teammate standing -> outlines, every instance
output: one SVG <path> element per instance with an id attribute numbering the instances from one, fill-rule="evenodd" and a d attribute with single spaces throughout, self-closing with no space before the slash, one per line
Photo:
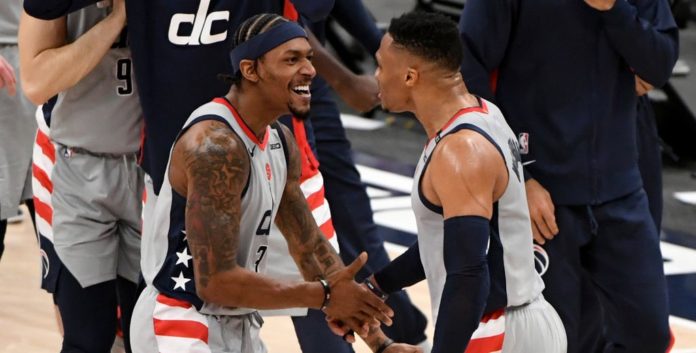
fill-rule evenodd
<path id="1" fill-rule="evenodd" d="M 543 277 L 546 285 L 544 295 L 558 311 L 566 328 L 569 352 L 587 352 L 582 346 L 589 328 L 583 324 L 583 315 L 603 315 L 603 333 L 608 342 L 603 352 L 665 352 L 670 345 L 666 284 L 656 228 L 650 214 L 637 163 L 635 75 L 655 86 L 660 86 L 669 78 L 678 54 L 678 31 L 666 0 L 594 0 L 551 2 L 537 1 L 469 0 L 462 14 L 460 28 L 465 48 L 462 72 L 472 92 L 495 100 L 518 136 L 527 173 L 526 187 L 535 240 L 543 246 L 549 257 L 549 266 Z M 595 296 L 599 297 L 602 310 L 588 310 Z"/>
<path id="2" fill-rule="evenodd" d="M 122 312 L 122 323 L 127 347 L 129 320 L 135 299 L 139 268 L 142 177 L 136 160 L 142 126 L 140 109 L 125 32 L 125 3 L 121 0 L 113 0 L 113 8 L 99 8 L 93 5 L 64 17 L 49 21 L 40 20 L 26 14 L 22 15 L 19 32 L 21 76 L 27 98 L 37 104 L 43 104 L 37 113 L 39 127 L 34 152 L 34 194 L 37 213 L 37 222 L 44 264 L 42 287 L 52 293 L 59 310 L 64 330 L 62 352 L 107 352 L 111 349 L 116 332 L 118 302 Z"/>
<path id="3" fill-rule="evenodd" d="M 534 268 L 530 221 L 526 205 L 523 171 L 516 139 L 501 113 L 493 104 L 468 93 L 459 70 L 462 55 L 457 26 L 443 15 L 414 12 L 393 19 L 377 53 L 378 68 L 376 72 L 383 109 L 396 112 L 411 111 L 423 126 L 429 137 L 415 171 L 412 202 L 418 228 L 418 241 L 403 254 L 373 276 L 370 283 L 379 290 L 389 293 L 427 278 L 430 291 L 435 332 L 432 352 L 473 352 L 566 353 L 566 338 L 560 318 L 541 294 L 544 284 Z"/>
<path id="4" fill-rule="evenodd" d="M 24 201 L 27 205 L 33 220 L 34 214 L 31 190 L 31 148 L 36 129 L 36 123 L 33 117 L 35 108 L 28 100 L 22 91 L 21 83 L 18 79 L 19 59 L 17 44 L 17 35 L 22 0 L 8 0 L 0 2 L 0 258 L 4 250 L 4 239 L 8 218 L 16 216 L 19 203 Z M 4 87 L 7 92 L 1 92 Z"/>
<path id="5" fill-rule="evenodd" d="M 264 352 L 265 348 L 257 336 L 262 322 L 256 309 L 272 309 L 294 307 L 320 308 L 334 317 L 347 321 L 353 329 L 364 331 L 363 325 L 379 321 L 390 323 L 391 310 L 370 292 L 353 281 L 353 277 L 367 259 L 364 254 L 350 266 L 344 268 L 340 259 L 316 225 L 299 186 L 301 167 L 299 152 L 288 129 L 274 123 L 279 116 L 290 113 L 303 117 L 309 112 L 310 92 L 309 87 L 315 72 L 311 62 L 312 51 L 305 32 L 300 26 L 277 15 L 262 14 L 246 20 L 239 28 L 231 55 L 235 82 L 228 94 L 196 109 L 188 119 L 174 145 L 161 191 L 156 204 L 152 232 L 145 234 L 143 248 L 143 273 L 148 286 L 139 299 L 134 322 L 134 347 L 141 352 L 169 351 L 176 347 L 178 351 L 222 351 Z M 287 240 L 291 254 L 308 282 L 278 282 L 264 275 L 268 238 L 274 221 Z"/>

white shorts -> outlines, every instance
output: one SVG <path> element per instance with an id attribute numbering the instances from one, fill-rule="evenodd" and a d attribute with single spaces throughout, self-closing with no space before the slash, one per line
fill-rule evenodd
<path id="1" fill-rule="evenodd" d="M 567 340 L 565 330 L 562 321 L 553 307 L 540 295 L 537 299 L 526 305 L 513 308 L 507 308 L 505 312 L 506 319 L 505 334 L 502 353 L 528 353 L 532 352 L 547 353 L 567 353 Z"/>
<path id="2" fill-rule="evenodd" d="M 187 302 L 167 297 L 161 294 L 153 286 L 148 286 L 141 294 L 134 310 L 131 323 L 131 345 L 133 353 L 154 353 L 158 352 L 177 353 L 267 353 L 266 349 L 259 335 L 262 324 L 261 316 L 256 312 L 250 314 L 238 316 L 219 316 L 200 314 L 193 305 Z"/>
<path id="3" fill-rule="evenodd" d="M 474 332 L 464 353 L 567 353 L 567 342 L 564 327 L 558 315 L 551 305 L 540 295 L 537 299 L 526 305 L 498 310 L 483 317 L 478 327 Z"/>

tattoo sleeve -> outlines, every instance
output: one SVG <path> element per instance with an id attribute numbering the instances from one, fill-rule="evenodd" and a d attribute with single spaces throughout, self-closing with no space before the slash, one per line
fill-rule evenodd
<path id="1" fill-rule="evenodd" d="M 326 239 L 318 227 L 300 187 L 301 165 L 301 155 L 293 137 L 287 128 L 283 126 L 283 132 L 286 136 L 289 154 L 287 181 L 275 222 L 287 240 L 290 252 L 306 280 L 313 280 L 320 276 L 324 277 L 344 267 L 340 258 L 331 245 Z"/>
<path id="2" fill-rule="evenodd" d="M 249 161 L 243 144 L 229 128 L 220 122 L 210 122 L 204 132 L 194 136 L 195 141 L 189 141 L 187 146 L 180 150 L 187 178 L 187 193 L 186 217 L 187 241 L 193 257 L 195 274 L 198 286 L 203 288 L 207 287 L 211 276 L 217 273 L 234 269 L 237 265 L 236 260 L 241 212 L 241 195 L 249 174 Z"/>

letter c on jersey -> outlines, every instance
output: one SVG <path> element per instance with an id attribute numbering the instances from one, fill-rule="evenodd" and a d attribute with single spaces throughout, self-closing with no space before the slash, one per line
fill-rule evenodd
<path id="1" fill-rule="evenodd" d="M 230 11 L 218 11 L 208 14 L 210 0 L 201 0 L 196 14 L 184 13 L 177 13 L 172 16 L 168 32 L 168 38 L 170 42 L 176 45 L 205 45 L 223 41 L 227 38 L 227 30 L 219 33 L 212 33 L 212 26 L 215 21 L 229 21 Z M 193 26 L 190 35 L 180 35 L 179 31 L 182 24 L 190 24 Z"/>

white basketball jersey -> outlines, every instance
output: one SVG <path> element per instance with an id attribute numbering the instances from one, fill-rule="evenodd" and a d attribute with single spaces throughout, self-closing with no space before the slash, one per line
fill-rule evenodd
<path id="1" fill-rule="evenodd" d="M 252 271 L 264 273 L 266 265 L 266 255 L 271 226 L 274 221 L 286 183 L 287 173 L 287 152 L 283 132 L 276 126 L 267 128 L 264 141 L 258 141 L 255 136 L 226 99 L 218 98 L 194 111 L 184 125 L 182 133 L 192 125 L 201 121 L 214 120 L 225 122 L 242 140 L 247 150 L 250 162 L 250 175 L 241 200 L 241 215 L 237 257 L 238 265 Z M 229 308 L 203 302 L 196 294 L 192 256 L 186 240 L 185 219 L 186 195 L 180 195 L 173 190 L 169 181 L 169 165 L 168 165 L 161 190 L 156 202 L 152 222 L 143 233 L 141 266 L 146 283 L 153 286 L 160 292 L 170 297 L 187 301 L 194 305 L 201 313 L 217 315 L 243 315 L 256 310 L 248 308 Z M 272 236 L 282 236 L 276 233 Z"/>
<path id="2" fill-rule="evenodd" d="M 544 285 L 534 266 L 531 224 L 527 205 L 522 166 L 516 138 L 498 108 L 491 103 L 480 98 L 480 107 L 462 109 L 427 143 L 415 171 L 412 195 L 412 205 L 417 221 L 419 249 L 431 295 L 431 302 L 434 322 L 436 322 L 441 298 L 446 278 L 443 243 L 444 233 L 444 220 L 441 208 L 429 202 L 424 196 L 421 189 L 422 178 L 439 141 L 447 135 L 463 129 L 470 129 L 484 136 L 499 150 L 507 166 L 509 177 L 507 188 L 495 205 L 492 219 L 488 253 L 488 263 L 491 281 L 491 288 L 485 313 L 506 307 L 523 305 L 530 302 L 540 294 Z M 468 156 L 461 156 L 462 160 Z"/>

